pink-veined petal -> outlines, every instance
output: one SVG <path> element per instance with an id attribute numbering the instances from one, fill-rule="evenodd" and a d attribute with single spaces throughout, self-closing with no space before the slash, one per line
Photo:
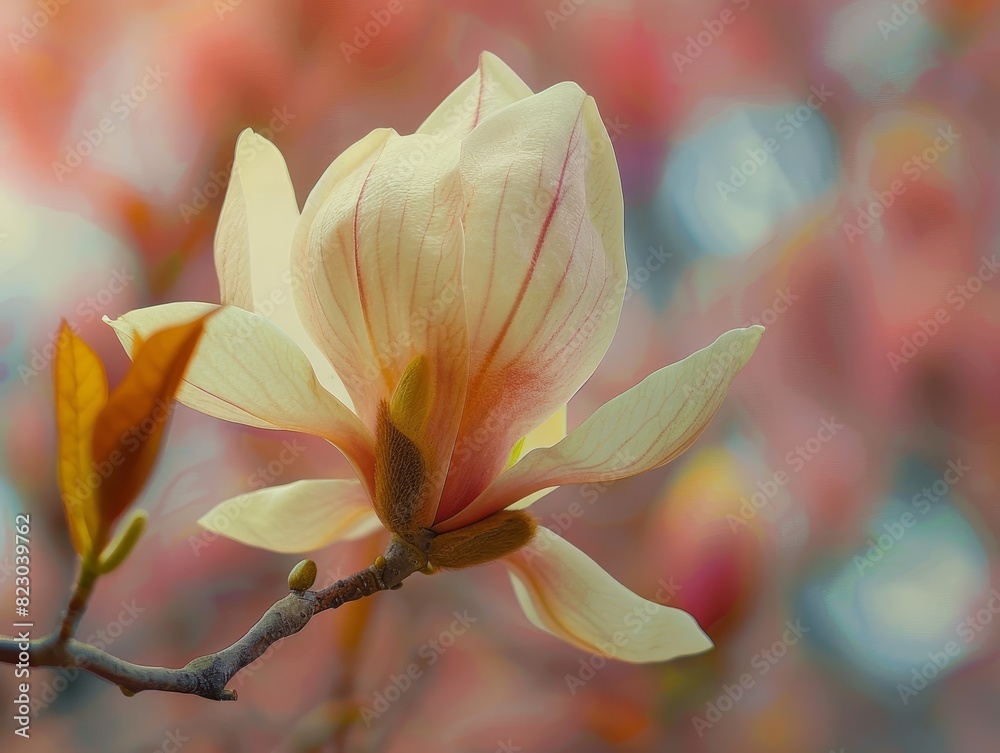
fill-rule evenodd
<path id="1" fill-rule="evenodd" d="M 453 518 L 435 526 L 435 530 L 448 531 L 472 523 L 512 504 L 537 490 L 554 486 L 612 480 L 632 476 L 663 465 L 681 453 L 697 439 L 721 405 L 731 381 L 753 354 L 764 328 L 758 325 L 749 328 L 732 330 L 722 335 L 711 345 L 678 362 L 653 373 L 639 384 L 606 403 L 556 445 L 531 452 L 494 481 L 479 498 Z"/>
<path id="2" fill-rule="evenodd" d="M 309 361 L 296 344 L 281 328 L 261 315 L 233 306 L 220 307 L 209 303 L 185 302 L 165 304 L 131 311 L 113 321 L 105 317 L 105 321 L 112 326 L 127 352 L 131 355 L 136 333 L 145 340 L 156 330 L 190 321 L 214 309 L 220 309 L 208 321 L 176 398 L 181 403 L 208 415 L 254 427 L 298 431 L 326 438 L 345 454 L 366 484 L 370 484 L 374 470 L 374 450 L 372 435 L 352 412 L 318 383 Z"/>
<path id="3" fill-rule="evenodd" d="M 296 238 L 297 267 L 316 269 L 315 275 L 303 276 L 300 299 L 307 324 L 344 379 L 361 416 L 370 428 L 376 425 L 378 405 L 391 396 L 408 365 L 422 355 L 430 369 L 429 408 L 419 436 L 410 437 L 420 446 L 432 486 L 425 503 L 429 517 L 420 524 L 430 525 L 450 459 L 465 399 L 468 364 L 468 346 L 462 279 L 464 239 L 461 217 L 463 203 L 458 170 L 458 142 L 437 144 L 430 137 L 418 135 L 402 137 L 388 131 L 345 153 L 349 160 L 338 180 L 331 179 L 328 194 L 308 224 L 303 224 Z"/>
<path id="4" fill-rule="evenodd" d="M 206 529 L 248 545 L 284 553 L 299 553 L 312 551 L 336 542 L 357 539 L 383 529 L 372 508 L 367 493 L 356 480 L 302 480 L 288 484 L 261 489 L 237 496 L 219 504 L 197 522 Z"/>
<path id="5" fill-rule="evenodd" d="M 299 318 L 292 295 L 290 263 L 293 235 L 299 220 L 299 212 L 292 183 L 283 157 L 277 147 L 265 138 L 247 128 L 238 137 L 231 175 L 216 231 L 214 252 L 222 303 L 257 312 L 279 325 L 299 346 L 309 359 L 320 382 L 327 390 L 351 407 L 347 391 L 331 365 L 306 333 Z"/>
<path id="6" fill-rule="evenodd" d="M 379 376 L 375 347 L 368 336 L 359 295 L 356 269 L 344 271 L 347 254 L 341 248 L 346 245 L 353 250 L 354 227 L 351 221 L 346 228 L 318 215 L 332 211 L 349 212 L 353 210 L 366 177 L 393 132 L 388 128 L 373 131 L 339 155 L 327 169 L 309 194 L 293 241 L 292 254 L 293 292 L 305 329 L 341 377 L 352 400 L 355 411 L 370 428 L 374 428 L 380 392 L 374 380 Z M 347 206 L 328 208 L 328 202 L 334 190 L 338 191 L 337 200 L 348 202 Z"/>
<path id="7" fill-rule="evenodd" d="M 501 59 L 489 52 L 482 52 L 476 72 L 456 88 L 431 114 L 415 132 L 431 136 L 437 141 L 461 139 L 482 121 L 507 106 L 531 95 L 533 91 Z"/>
<path id="8" fill-rule="evenodd" d="M 436 520 L 442 521 L 467 505 L 503 470 L 514 442 L 569 399 L 600 363 L 616 328 L 626 283 L 622 191 L 611 143 L 593 100 L 573 83 L 564 83 L 512 104 L 484 121 L 462 141 L 461 169 L 467 203 L 465 215 L 466 250 L 465 281 L 471 358 L 468 396 L 457 447 L 476 446 L 474 463 L 456 458 Z"/>
<path id="9" fill-rule="evenodd" d="M 529 621 L 536 626 L 585 651 L 628 662 L 654 662 L 704 652 L 714 645 L 691 615 L 681 610 L 646 600 L 627 589 L 583 552 L 550 530 L 540 527 L 531 543 L 502 560 L 509 570 L 516 596 Z"/>

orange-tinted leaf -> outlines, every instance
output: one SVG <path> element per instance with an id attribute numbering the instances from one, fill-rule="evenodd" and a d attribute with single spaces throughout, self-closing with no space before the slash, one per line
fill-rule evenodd
<path id="1" fill-rule="evenodd" d="M 93 441 L 93 461 L 104 479 L 99 491 L 99 505 L 102 525 L 108 529 L 140 492 L 155 461 L 162 436 L 169 414 L 172 401 L 203 330 L 206 315 L 189 323 L 156 332 L 133 351 L 133 363 L 123 380 L 112 392 L 105 407 L 97 417 Z"/>
<path id="2" fill-rule="evenodd" d="M 72 542 L 75 550 L 83 557 L 90 548 L 98 527 L 98 515 L 95 494 L 96 483 L 92 477 L 91 440 L 96 418 L 107 401 L 108 391 L 105 370 L 98 356 L 63 320 L 61 324 L 53 366 L 58 437 L 58 464 L 57 475 Z"/>

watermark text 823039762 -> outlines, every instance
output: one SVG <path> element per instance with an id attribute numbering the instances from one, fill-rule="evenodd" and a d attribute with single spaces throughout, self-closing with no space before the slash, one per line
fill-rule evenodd
<path id="1" fill-rule="evenodd" d="M 13 623 L 14 633 L 18 639 L 19 656 L 14 668 L 16 680 L 14 706 L 15 734 L 25 738 L 30 738 L 30 657 L 29 652 L 32 623 L 30 619 L 30 516 L 26 514 L 16 515 L 14 530 L 15 536 L 14 547 L 15 561 L 15 587 L 14 610 L 16 617 Z"/>

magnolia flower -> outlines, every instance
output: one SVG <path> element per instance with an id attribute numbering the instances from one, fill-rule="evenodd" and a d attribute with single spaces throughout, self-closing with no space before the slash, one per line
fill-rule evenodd
<path id="1" fill-rule="evenodd" d="M 561 83 L 535 95 L 499 58 L 484 53 L 477 71 L 448 97 L 411 136 L 378 129 L 343 152 L 322 175 L 300 213 L 284 160 L 274 145 L 247 129 L 242 134 L 214 242 L 223 307 L 209 321 L 176 399 L 206 414 L 251 426 L 304 432 L 328 439 L 348 458 L 358 478 L 307 480 L 254 491 L 223 503 L 200 521 L 205 527 L 247 544 L 282 552 L 302 552 L 385 529 L 427 561 L 427 570 L 460 568 L 498 560 L 508 568 L 517 598 L 531 623 L 585 650 L 631 662 L 656 661 L 707 650 L 711 642 L 688 613 L 639 598 L 568 541 L 538 526 L 526 508 L 555 487 L 628 477 L 665 464 L 693 443 L 718 409 L 732 379 L 751 357 L 763 329 L 732 330 L 693 356 L 660 370 L 606 404 L 567 434 L 566 403 L 595 370 L 613 337 L 627 284 L 623 234 L 623 196 L 612 146 L 594 101 L 573 83 Z M 154 331 L 220 308 L 209 303 L 172 303 L 129 312 L 111 323 L 127 350 Z M 641 610 L 644 630 L 622 637 L 627 616 Z"/>

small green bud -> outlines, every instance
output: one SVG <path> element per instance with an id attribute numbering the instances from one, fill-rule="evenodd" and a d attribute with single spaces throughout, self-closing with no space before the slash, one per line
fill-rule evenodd
<path id="1" fill-rule="evenodd" d="M 318 570 L 315 562 L 310 559 L 305 559 L 293 567 L 288 576 L 288 585 L 291 591 L 302 591 L 307 590 L 312 587 L 316 579 Z"/>
<path id="2" fill-rule="evenodd" d="M 98 572 L 105 575 L 118 567 L 131 552 L 142 534 L 148 519 L 148 513 L 143 510 L 133 511 L 127 522 L 120 526 L 118 535 L 106 548 L 100 558 L 98 565 Z"/>

